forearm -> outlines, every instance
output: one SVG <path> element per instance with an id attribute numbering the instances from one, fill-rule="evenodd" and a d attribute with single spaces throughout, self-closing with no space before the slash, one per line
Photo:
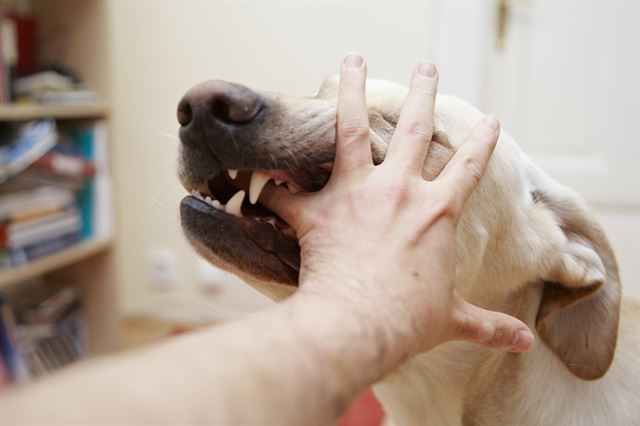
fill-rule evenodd
<path id="1" fill-rule="evenodd" d="M 179 423 L 216 423 L 327 424 L 335 420 L 355 396 L 384 373 L 378 336 L 371 336 L 377 330 L 352 315 L 345 315 L 341 308 L 308 298 L 295 296 L 290 300 L 237 322 L 193 333 L 154 348 L 87 363 L 54 376 L 30 387 L 3 395 L 3 424 L 28 423 L 71 424 L 122 423 L 172 424 Z"/>

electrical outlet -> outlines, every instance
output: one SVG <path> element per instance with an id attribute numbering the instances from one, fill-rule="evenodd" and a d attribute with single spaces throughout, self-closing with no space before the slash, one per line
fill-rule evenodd
<path id="1" fill-rule="evenodd" d="M 168 290 L 178 286 L 177 271 L 177 261 L 175 252 L 171 249 L 158 247 L 151 250 L 149 257 L 149 271 L 151 283 L 153 287 L 159 290 Z"/>

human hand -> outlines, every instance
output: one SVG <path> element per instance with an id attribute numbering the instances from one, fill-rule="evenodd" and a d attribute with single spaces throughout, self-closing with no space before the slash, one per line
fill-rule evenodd
<path id="1" fill-rule="evenodd" d="M 487 116 L 476 127 L 439 176 L 429 183 L 420 176 L 433 131 L 433 113 L 438 77 L 435 66 L 423 62 L 414 70 L 410 89 L 384 162 L 376 167 L 372 161 L 365 95 L 366 65 L 359 55 L 349 55 L 342 64 L 337 119 L 337 138 L 336 155 L 330 180 L 320 192 L 292 194 L 285 189 L 271 185 L 263 193 L 261 201 L 295 228 L 300 243 L 302 259 L 299 294 L 316 297 L 334 306 L 342 307 L 347 314 L 373 327 L 396 363 L 448 340 L 466 340 L 490 347 L 518 352 L 527 350 L 533 345 L 533 336 L 525 324 L 509 315 L 481 309 L 464 301 L 454 289 L 456 227 L 465 202 L 479 181 L 498 139 L 499 123 L 495 117 Z"/>

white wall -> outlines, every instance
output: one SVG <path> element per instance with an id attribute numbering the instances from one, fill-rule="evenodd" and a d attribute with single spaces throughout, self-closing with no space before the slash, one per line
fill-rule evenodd
<path id="1" fill-rule="evenodd" d="M 263 299 L 247 286 L 234 285 L 218 296 L 206 298 L 215 306 L 206 305 L 199 291 L 195 271 L 195 255 L 185 242 L 179 226 L 178 205 L 185 192 L 176 179 L 177 125 L 174 108 L 184 91 L 199 81 L 216 78 L 238 82 L 258 89 L 305 95 L 315 92 L 325 75 L 336 72 L 343 55 L 352 50 L 360 51 L 367 59 L 371 76 L 406 82 L 418 59 L 430 57 L 430 6 L 426 4 L 329 4 L 197 2 L 116 1 L 107 3 L 110 24 L 111 70 L 112 140 L 116 146 L 115 175 L 117 182 L 119 240 L 117 244 L 118 270 L 124 312 L 156 311 L 204 315 L 207 310 L 214 316 L 224 316 L 237 309 L 250 309 L 263 303 Z M 173 250 L 177 257 L 179 289 L 171 292 L 159 292 L 152 290 L 147 267 L 149 251 L 157 247 Z"/>

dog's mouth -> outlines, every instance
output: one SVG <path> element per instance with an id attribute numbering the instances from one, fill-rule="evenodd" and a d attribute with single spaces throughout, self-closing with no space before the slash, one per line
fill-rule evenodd
<path id="1" fill-rule="evenodd" d="M 330 176 L 332 163 L 325 163 L 302 169 L 291 170 L 283 169 L 224 170 L 192 189 L 191 195 L 184 198 L 181 205 L 182 222 L 189 238 L 200 253 L 206 257 L 213 254 L 227 263 L 243 268 L 252 264 L 251 275 L 288 284 L 296 285 L 300 266 L 300 248 L 294 231 L 289 224 L 274 212 L 265 207 L 259 200 L 264 188 L 269 184 L 283 186 L 293 193 L 318 191 L 325 185 Z"/>

